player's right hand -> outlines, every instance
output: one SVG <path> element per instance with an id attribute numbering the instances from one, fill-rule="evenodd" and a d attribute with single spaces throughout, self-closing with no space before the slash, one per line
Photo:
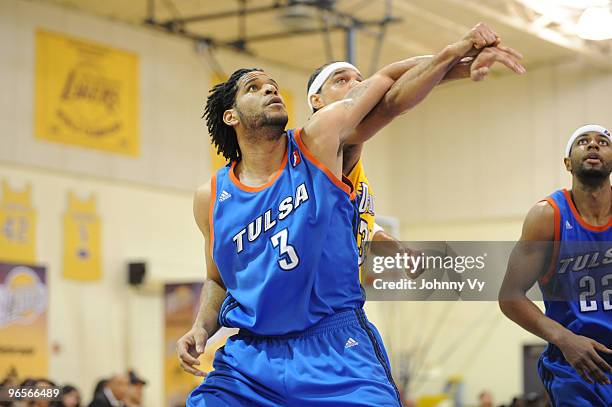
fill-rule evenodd
<path id="1" fill-rule="evenodd" d="M 204 328 L 195 326 L 177 341 L 177 352 L 179 360 L 179 363 L 183 370 L 195 376 L 204 376 L 207 374 L 194 367 L 200 364 L 198 357 L 204 353 L 206 342 L 208 338 L 208 333 Z"/>
<path id="2" fill-rule="evenodd" d="M 597 352 L 612 354 L 612 350 L 592 339 L 572 333 L 568 333 L 559 341 L 558 346 L 567 360 L 585 381 L 592 384 L 595 382 L 602 384 L 610 384 L 610 381 L 605 373 L 612 373 L 612 368 L 606 362 Z"/>

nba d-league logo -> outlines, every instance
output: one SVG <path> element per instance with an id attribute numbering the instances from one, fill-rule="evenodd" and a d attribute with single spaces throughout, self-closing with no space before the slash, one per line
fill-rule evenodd
<path id="1" fill-rule="evenodd" d="M 293 167 L 295 167 L 301 162 L 301 158 L 299 152 L 296 150 L 294 150 L 292 154 L 291 162 Z"/>

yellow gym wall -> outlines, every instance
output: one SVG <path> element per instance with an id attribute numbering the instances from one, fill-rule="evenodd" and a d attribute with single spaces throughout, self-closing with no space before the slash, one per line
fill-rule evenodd
<path id="1" fill-rule="evenodd" d="M 131 366 L 147 379 L 146 406 L 162 406 L 162 293 L 154 290 L 139 293 L 129 290 L 125 281 L 125 262 L 135 259 L 149 260 L 155 267 L 156 281 L 203 278 L 202 240 L 193 220 L 190 203 L 194 189 L 210 177 L 208 143 L 203 121 L 199 118 L 213 72 L 190 42 L 140 27 L 136 27 L 45 4 L 20 1 L 0 0 L 0 49 L 4 58 L 0 66 L 0 178 L 8 179 L 13 186 L 33 185 L 33 206 L 38 210 L 37 260 L 48 267 L 50 290 L 49 342 L 59 345 L 59 352 L 50 353 L 50 379 L 77 384 L 88 403 L 96 379 Z M 570 184 L 560 161 L 567 136 L 579 125 L 592 120 L 611 127 L 611 106 L 605 99 L 612 91 L 612 76 L 585 67 L 577 60 L 530 70 L 525 77 L 492 76 L 482 83 L 458 82 L 441 86 L 420 106 L 399 119 L 367 144 L 364 161 L 375 191 L 377 212 L 400 219 L 403 240 L 511 240 L 519 237 L 522 218 L 532 204 L 555 189 Z M 34 35 L 37 27 L 73 35 L 137 53 L 140 59 L 140 121 L 141 157 L 134 159 L 34 139 Z M 426 359 L 429 376 L 414 395 L 440 392 L 445 377 L 462 373 L 466 381 L 466 402 L 473 402 L 481 389 L 490 389 L 501 404 L 522 391 L 521 344 L 539 341 L 502 317 L 495 303 L 370 303 L 366 307 L 388 344 L 392 360 L 396 363 L 400 351 L 419 352 L 431 345 Z M 82 197 L 95 192 L 102 229 L 103 278 L 100 282 L 80 283 L 62 279 L 62 216 L 66 209 L 68 190 L 76 191 Z M 218 52 L 218 59 L 228 74 L 238 67 L 257 66 L 267 69 L 294 96 L 295 124 L 305 123 L 307 112 L 304 96 L 307 74 L 227 52 Z M 464 332 L 466 326 L 472 326 L 452 357 L 440 359 L 449 340 Z M 429 336 L 439 321 L 443 321 L 433 340 Z"/>

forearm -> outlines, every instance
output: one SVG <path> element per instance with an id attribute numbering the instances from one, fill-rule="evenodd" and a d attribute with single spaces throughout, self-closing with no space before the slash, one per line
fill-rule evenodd
<path id="1" fill-rule="evenodd" d="M 372 253 L 377 256 L 394 256 L 403 249 L 403 248 L 399 241 L 382 230 L 380 230 L 373 235 L 371 246 Z"/>
<path id="2" fill-rule="evenodd" d="M 422 101 L 441 80 L 446 77 L 449 72 L 461 59 L 465 53 L 464 50 L 465 46 L 461 42 L 445 47 L 441 52 L 434 56 L 429 60 L 424 60 L 400 77 L 386 94 L 380 104 L 380 108 L 387 116 L 396 116 L 412 108 Z"/>
<path id="3" fill-rule="evenodd" d="M 463 59 L 451 68 L 444 77 L 441 83 L 445 83 L 456 80 L 470 78 L 470 74 L 471 74 L 470 70 L 472 63 L 474 59 L 472 57 L 463 58 Z"/>
<path id="4" fill-rule="evenodd" d="M 211 279 L 206 279 L 202 288 L 200 299 L 200 304 L 194 325 L 204 328 L 210 337 L 219 329 L 218 321 L 218 317 L 222 303 L 225 297 L 226 292 L 218 283 Z"/>
<path id="5" fill-rule="evenodd" d="M 550 343 L 557 345 L 564 335 L 571 332 L 555 321 L 546 316 L 536 305 L 523 294 L 521 298 L 517 298 L 511 300 L 500 298 L 499 303 L 500 308 L 505 315 L 510 319 L 526 330 Z"/>
<path id="6" fill-rule="evenodd" d="M 425 61 L 430 62 L 434 57 L 434 55 L 425 55 L 421 56 L 416 56 L 400 61 L 395 62 L 386 66 L 379 71 L 389 77 L 396 81 L 405 73 L 416 66 Z M 470 76 L 470 67 L 473 61 L 474 57 L 464 57 L 461 61 L 451 68 L 443 78 L 441 82 L 443 83 L 454 80 L 469 78 Z"/>
<path id="7" fill-rule="evenodd" d="M 423 56 L 417 56 L 406 59 L 389 64 L 379 70 L 378 73 L 388 77 L 395 81 L 396 81 L 405 73 L 416 66 L 425 61 L 431 61 L 434 55 L 427 55 Z"/>

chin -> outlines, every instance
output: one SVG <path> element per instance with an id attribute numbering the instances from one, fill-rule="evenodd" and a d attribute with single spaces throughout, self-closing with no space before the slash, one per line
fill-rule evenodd
<path id="1" fill-rule="evenodd" d="M 273 114 L 267 115 L 266 120 L 267 125 L 274 126 L 285 127 L 288 121 L 288 117 L 286 113 L 284 114 Z"/>

